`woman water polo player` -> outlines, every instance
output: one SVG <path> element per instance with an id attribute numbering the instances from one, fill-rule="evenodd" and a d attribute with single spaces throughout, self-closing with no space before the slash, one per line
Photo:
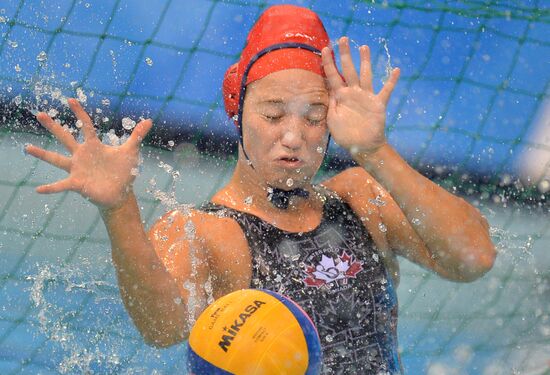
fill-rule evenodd
<path id="1" fill-rule="evenodd" d="M 161 347 L 176 344 L 187 337 L 192 319 L 204 308 L 207 295 L 205 284 L 210 280 L 215 298 L 241 288 L 263 288 L 281 292 L 300 304 L 316 323 L 323 346 L 324 374 L 402 372 L 397 347 L 397 302 L 395 289 L 399 280 L 397 254 L 452 280 L 465 282 L 477 279 L 491 268 L 496 257 L 486 221 L 469 203 L 449 193 L 413 170 L 386 141 L 384 130 L 387 103 L 400 74 L 395 68 L 380 92 L 374 93 L 368 46 L 360 46 L 360 72 L 353 65 L 347 38 L 338 41 L 342 72 L 336 68 L 327 33 L 317 15 L 308 9 L 287 5 L 269 7 L 252 28 L 239 61 L 228 69 L 223 85 L 226 110 L 239 131 L 239 157 L 232 179 L 206 204 L 189 212 L 169 211 L 146 234 L 132 188 L 140 143 L 153 125 L 148 119 L 139 123 L 125 144 L 114 147 L 100 143 L 90 118 L 74 99 L 68 103 L 83 125 L 84 143 L 79 143 L 43 112 L 36 118 L 68 148 L 71 158 L 28 145 L 27 152 L 70 173 L 66 179 L 36 188 L 41 194 L 75 190 L 98 206 L 110 237 L 122 298 L 138 329 L 148 343 Z M 359 166 L 343 171 L 318 186 L 312 183 L 327 150 L 329 136 L 349 153 Z"/>

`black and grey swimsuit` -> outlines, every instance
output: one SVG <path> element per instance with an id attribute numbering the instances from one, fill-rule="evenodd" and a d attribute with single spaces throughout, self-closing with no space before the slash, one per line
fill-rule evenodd
<path id="1" fill-rule="evenodd" d="M 287 296 L 296 302 L 310 315 L 318 330 L 323 350 L 323 374 L 400 374 L 402 370 L 397 350 L 397 315 L 398 307 L 396 293 L 392 280 L 367 230 L 348 204 L 333 194 L 326 194 L 320 226 L 311 231 L 302 233 L 288 232 L 277 228 L 256 216 L 211 203 L 201 206 L 202 211 L 232 218 L 240 225 L 247 239 L 253 260 L 251 287 L 272 290 Z"/>

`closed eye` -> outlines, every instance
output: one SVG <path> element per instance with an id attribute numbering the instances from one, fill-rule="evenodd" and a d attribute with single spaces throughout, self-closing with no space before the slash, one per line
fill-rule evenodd
<path id="1" fill-rule="evenodd" d="M 312 125 L 317 125 L 321 124 L 324 120 L 325 119 L 308 119 L 308 122 Z"/>
<path id="2" fill-rule="evenodd" d="M 267 120 L 271 122 L 275 122 L 279 121 L 282 117 L 283 116 L 275 116 L 263 115 L 263 117 Z"/>

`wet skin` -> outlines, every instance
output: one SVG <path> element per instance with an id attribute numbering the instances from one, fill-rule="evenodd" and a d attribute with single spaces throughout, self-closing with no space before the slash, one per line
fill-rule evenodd
<path id="1" fill-rule="evenodd" d="M 444 190 L 414 171 L 386 141 L 384 134 L 387 103 L 399 76 L 399 70 L 394 70 L 380 92 L 373 92 L 369 50 L 365 45 L 360 48 L 361 64 L 358 72 L 353 65 L 348 40 L 342 37 L 338 42 L 342 65 L 342 77 L 337 71 L 328 48 L 322 50 L 322 63 L 327 76 L 326 80 L 307 71 L 291 70 L 276 72 L 250 85 L 245 102 L 243 125 L 244 146 L 255 168 L 249 165 L 241 150 L 235 172 L 229 183 L 212 198 L 214 202 L 252 213 L 285 230 L 296 232 L 310 230 L 319 224 L 323 201 L 313 193 L 309 199 L 297 198 L 292 200 L 288 210 L 275 209 L 265 197 L 268 184 L 284 187 L 290 177 L 295 185 L 312 191 L 311 179 L 319 168 L 323 155 L 317 149 L 325 146 L 329 130 L 335 142 L 348 151 L 360 166 L 343 171 L 324 184 L 345 200 L 362 220 L 379 248 L 393 276 L 397 277 L 395 255 L 401 255 L 451 280 L 472 281 L 486 273 L 493 266 L 495 251 L 488 233 L 488 224 L 475 208 Z M 28 153 L 68 172 L 68 178 L 36 188 L 39 193 L 54 193 L 71 190 L 79 193 L 99 208 L 111 241 L 113 262 L 116 269 L 122 298 L 128 311 L 146 341 L 152 345 L 167 346 L 180 342 L 188 335 L 190 315 L 200 312 L 206 300 L 205 282 L 211 276 L 215 297 L 249 286 L 252 260 L 246 239 L 238 224 L 231 219 L 205 214 L 196 209 L 188 216 L 176 211 L 168 213 L 146 233 L 132 186 L 135 176 L 131 170 L 137 166 L 140 143 L 153 125 L 149 120 L 139 122 L 127 143 L 115 147 L 102 144 L 97 137 L 91 120 L 76 100 L 70 99 L 69 105 L 83 125 L 84 143 L 79 142 L 43 112 L 36 117 L 69 151 L 69 157 L 30 145 L 25 148 Z M 189 222 L 196 228 L 196 235 L 191 238 L 182 237 Z M 188 306 L 190 290 L 184 285 L 194 285 L 194 306 Z M 413 227 L 411 223 L 417 216 L 419 209 L 423 214 L 422 223 Z M 383 206 L 371 204 L 374 199 L 385 201 Z M 245 203 L 248 196 L 253 198 L 251 204 Z"/>

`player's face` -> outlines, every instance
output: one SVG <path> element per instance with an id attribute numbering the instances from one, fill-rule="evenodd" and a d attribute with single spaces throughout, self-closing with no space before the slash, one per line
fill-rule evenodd
<path id="1" fill-rule="evenodd" d="M 298 69 L 290 69 L 276 72 L 250 84 L 247 89 L 243 111 L 243 138 L 244 148 L 256 172 L 260 174 L 267 184 L 284 189 L 295 188 L 310 182 L 322 163 L 328 139 L 328 131 L 326 120 L 329 101 L 329 96 L 323 77 L 309 71 Z"/>

